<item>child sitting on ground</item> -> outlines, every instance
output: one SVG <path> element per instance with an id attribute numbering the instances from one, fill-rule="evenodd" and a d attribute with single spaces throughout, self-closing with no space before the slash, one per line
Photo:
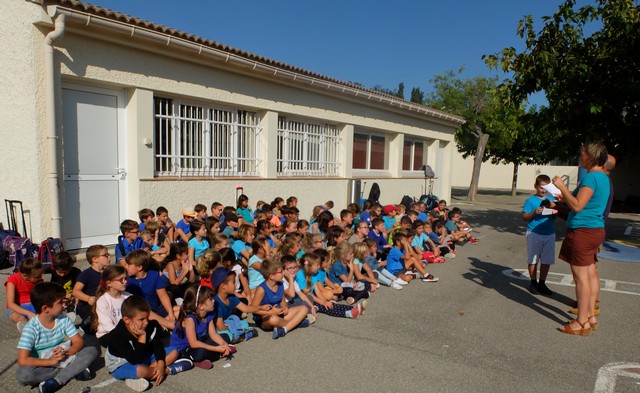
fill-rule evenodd
<path id="1" fill-rule="evenodd" d="M 434 282 L 438 281 L 438 278 L 426 272 L 422 263 L 421 260 L 417 260 L 408 255 L 406 251 L 410 246 L 407 240 L 406 234 L 399 230 L 394 236 L 394 244 L 387 258 L 387 270 L 395 276 L 409 283 L 413 278 L 413 269 L 416 269 L 422 276 L 422 282 Z"/>
<path id="2" fill-rule="evenodd" d="M 134 295 L 138 295 L 144 297 L 150 305 L 152 311 L 165 318 L 170 322 L 174 322 L 178 309 L 174 310 L 171 305 L 171 301 L 166 290 L 166 281 L 161 278 L 159 272 L 148 268 L 153 262 L 145 250 L 135 250 L 127 255 L 125 258 L 126 269 L 129 276 L 126 291 Z"/>
<path id="3" fill-rule="evenodd" d="M 38 283 L 31 292 L 31 300 L 37 315 L 29 320 L 24 327 L 19 340 L 17 361 L 19 366 L 16 372 L 16 379 L 23 385 L 39 385 L 39 392 L 53 392 L 57 391 L 73 378 L 83 381 L 91 380 L 93 376 L 88 367 L 99 355 L 96 347 L 84 347 L 84 342 L 70 319 L 63 314 L 66 304 L 66 292 L 58 283 Z M 65 343 L 65 337 L 70 338 Z"/>
<path id="4" fill-rule="evenodd" d="M 197 259 L 196 263 L 196 267 L 197 273 L 200 277 L 199 285 L 208 287 L 214 290 L 211 280 L 211 275 L 214 270 L 222 263 L 222 259 L 221 255 L 219 251 L 213 249 L 209 249 Z"/>
<path id="5" fill-rule="evenodd" d="M 472 236 L 471 235 L 471 229 L 465 221 L 461 220 L 462 212 L 459 208 L 455 207 L 448 214 L 449 219 L 445 223 L 445 227 L 453 242 L 467 240 L 471 244 L 475 244 L 479 241 Z"/>
<path id="6" fill-rule="evenodd" d="M 253 219 L 253 215 L 251 210 L 249 207 L 249 198 L 245 194 L 241 194 L 238 198 L 237 203 L 236 214 L 242 216 L 244 222 L 249 224 L 253 224 L 254 220 Z"/>
<path id="7" fill-rule="evenodd" d="M 158 234 L 157 223 L 156 225 L 156 229 L 152 231 L 152 230 L 148 228 L 141 231 L 140 236 L 144 244 L 143 249 L 148 252 L 152 259 L 156 262 L 160 264 L 164 261 L 166 257 L 168 252 L 168 248 L 164 248 L 164 244 L 158 242 Z M 151 223 L 148 224 L 151 226 Z"/>
<path id="8" fill-rule="evenodd" d="M 307 314 L 307 308 L 302 306 L 288 308 L 284 294 L 283 275 L 283 268 L 282 263 L 276 260 L 266 259 L 262 261 L 261 272 L 266 280 L 257 289 L 255 295 L 252 300 L 251 305 L 261 309 L 253 313 L 254 323 L 264 330 L 273 330 L 273 339 L 277 339 L 283 337 L 289 332 L 297 327 L 305 327 L 309 326 L 309 321 L 305 319 Z M 268 310 L 258 306 L 268 305 Z"/>
<path id="9" fill-rule="evenodd" d="M 455 245 L 448 234 L 443 221 L 437 220 L 431 224 L 433 230 L 427 232 L 430 239 L 440 251 L 441 255 L 443 255 L 447 258 L 455 258 L 456 256 Z M 425 223 L 425 228 L 426 228 L 429 223 Z"/>
<path id="10" fill-rule="evenodd" d="M 244 266 L 248 266 L 248 262 L 251 257 L 253 253 L 251 245 L 255 237 L 255 232 L 256 228 L 252 225 L 248 224 L 243 224 L 238 228 L 237 235 L 238 235 L 237 240 L 233 243 L 232 248 L 236 255 L 236 259 L 241 260 Z"/>
<path id="11" fill-rule="evenodd" d="M 369 254 L 369 250 L 365 242 L 357 242 L 351 245 L 353 249 L 354 259 L 353 261 L 356 268 L 354 271 L 356 281 L 361 282 L 368 283 L 370 287 L 369 291 L 372 293 L 375 292 L 379 285 L 375 275 L 369 265 L 365 264 L 364 261 Z"/>
<path id="12" fill-rule="evenodd" d="M 447 208 L 447 204 L 446 200 L 441 200 L 438 202 L 438 206 L 435 207 L 431 210 L 438 213 L 438 217 L 443 221 L 447 221 L 448 217 L 449 209 Z"/>
<path id="13" fill-rule="evenodd" d="M 185 292 L 185 296 L 176 325 L 171 336 L 170 345 L 178 350 L 178 357 L 187 358 L 193 361 L 196 368 L 209 369 L 213 367 L 212 362 L 237 352 L 235 346 L 230 345 L 216 332 L 214 322 L 215 317 L 214 308 L 214 292 L 207 287 L 191 285 Z"/>
<path id="14" fill-rule="evenodd" d="M 163 277 L 167 282 L 167 291 L 172 294 L 173 299 L 183 298 L 184 291 L 188 285 L 196 282 L 196 270 L 189 259 L 188 252 L 188 246 L 184 243 L 173 243 L 170 248 L 169 254 L 165 261 L 166 264 L 162 272 Z"/>
<path id="15" fill-rule="evenodd" d="M 175 242 L 181 242 L 188 243 L 192 236 L 190 228 L 190 224 L 194 221 L 197 215 L 196 211 L 192 208 L 185 208 L 182 212 L 183 219 L 182 219 L 175 224 L 174 239 Z"/>
<path id="16" fill-rule="evenodd" d="M 168 211 L 165 207 L 161 206 L 156 209 L 156 218 L 162 232 L 167 239 L 171 242 L 175 239 L 175 234 L 174 236 L 175 228 L 175 224 L 169 219 Z"/>
<path id="17" fill-rule="evenodd" d="M 90 332 L 92 308 L 96 300 L 95 296 L 99 285 L 104 268 L 110 264 L 110 255 L 107 248 L 102 245 L 91 245 L 86 252 L 86 260 L 90 263 L 90 267 L 80 273 L 73 289 L 72 294 L 78 301 L 76 312 L 81 319 L 80 327 L 86 332 Z M 133 220 L 133 223 L 137 225 Z"/>
<path id="18" fill-rule="evenodd" d="M 249 328 L 247 321 L 235 315 L 236 309 L 243 313 L 248 313 L 260 310 L 268 311 L 270 307 L 266 305 L 256 307 L 243 303 L 235 294 L 235 277 L 236 273 L 223 267 L 219 267 L 213 273 L 211 279 L 216 288 L 216 294 L 214 298 L 216 304 L 215 317 L 215 326 L 219 334 L 228 337 L 230 341 L 235 343 L 243 340 L 247 340 L 258 336 L 258 330 Z"/>
<path id="19" fill-rule="evenodd" d="M 52 266 L 51 282 L 59 283 L 65 290 L 67 294 L 66 297 L 68 301 L 66 306 L 65 313 L 74 323 L 76 318 L 75 309 L 77 299 L 72 296 L 73 289 L 81 272 L 78 268 L 73 266 L 75 263 L 75 259 L 66 251 L 62 251 L 54 256 Z"/>
<path id="20" fill-rule="evenodd" d="M 317 297 L 322 298 L 328 301 L 337 301 L 344 291 L 341 285 L 333 282 L 328 278 L 327 274 L 330 267 L 331 259 L 331 254 L 326 250 L 321 248 L 313 251 L 313 254 L 318 256 L 320 259 L 320 270 L 324 273 L 325 279 L 321 281 L 316 285 L 315 292 Z"/>
<path id="21" fill-rule="evenodd" d="M 133 295 L 124 300 L 121 310 L 122 318 L 110 333 L 109 344 L 105 357 L 105 366 L 115 380 L 125 380 L 126 385 L 136 391 L 141 392 L 149 387 L 149 379 L 154 381 L 157 386 L 163 381 L 166 375 L 174 375 L 180 372 L 193 368 L 193 362 L 188 359 L 178 359 L 178 351 L 173 347 L 164 348 L 161 339 L 161 328 L 157 322 L 149 319 L 151 308 L 143 297 Z"/>
<path id="22" fill-rule="evenodd" d="M 256 288 L 265 280 L 260 271 L 262 260 L 268 257 L 270 253 L 270 247 L 268 241 L 264 238 L 254 239 L 251 245 L 253 253 L 248 262 L 248 281 L 250 290 L 254 295 Z"/>
<path id="23" fill-rule="evenodd" d="M 366 283 L 356 283 L 354 279 L 355 270 L 357 269 L 353 261 L 353 249 L 351 245 L 344 241 L 333 250 L 331 259 L 332 263 L 328 276 L 329 280 L 334 283 L 342 286 L 343 290 L 342 296 L 350 306 L 360 300 L 369 297 L 370 284 Z"/>
<path id="24" fill-rule="evenodd" d="M 206 237 L 207 233 L 206 228 L 203 221 L 195 220 L 190 223 L 190 232 L 192 235 L 191 239 L 188 242 L 188 246 L 189 260 L 192 265 L 195 265 L 196 261 L 205 251 L 209 249 L 209 243 Z"/>
<path id="25" fill-rule="evenodd" d="M 280 260 L 283 266 L 284 277 L 283 281 L 285 298 L 289 307 L 304 306 L 307 308 L 307 318 L 311 324 L 315 323 L 317 316 L 313 301 L 308 295 L 301 291 L 301 288 L 295 280 L 296 275 L 300 269 L 300 266 L 295 256 L 285 255 Z"/>
<path id="26" fill-rule="evenodd" d="M 123 259 L 129 253 L 134 250 L 145 248 L 143 240 L 139 236 L 140 231 L 139 228 L 139 224 L 133 220 L 127 219 L 122 222 L 120 226 L 120 230 L 122 234 L 118 238 L 117 244 L 115 248 L 116 263 L 124 264 Z"/>
<path id="27" fill-rule="evenodd" d="M 401 290 L 403 285 L 407 285 L 407 282 L 393 275 L 386 269 L 387 263 L 386 261 L 378 261 L 376 253 L 377 253 L 377 244 L 375 240 L 369 238 L 369 239 L 364 240 L 368 250 L 368 255 L 364 258 L 364 262 L 371 269 L 378 282 L 397 290 Z"/>
<path id="28" fill-rule="evenodd" d="M 32 304 L 30 297 L 31 291 L 37 283 L 41 282 L 44 270 L 41 262 L 32 258 L 28 258 L 19 266 L 19 271 L 10 275 L 5 283 L 6 291 L 6 295 L 7 313 L 11 321 L 16 324 L 17 329 L 20 333 L 29 319 L 35 318 L 36 310 Z"/>

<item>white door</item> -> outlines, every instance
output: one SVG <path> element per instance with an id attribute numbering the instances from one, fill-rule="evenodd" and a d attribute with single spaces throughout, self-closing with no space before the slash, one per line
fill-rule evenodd
<path id="1" fill-rule="evenodd" d="M 119 233 L 119 225 L 125 214 L 126 209 L 124 148 L 123 144 L 124 116 L 122 92 L 69 85 L 65 85 L 62 91 L 63 139 L 62 143 L 63 161 L 63 212 L 62 223 L 66 249 L 85 248 L 94 244 L 115 244 Z"/>

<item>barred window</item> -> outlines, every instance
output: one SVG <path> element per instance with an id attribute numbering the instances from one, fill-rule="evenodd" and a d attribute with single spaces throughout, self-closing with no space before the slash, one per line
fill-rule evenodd
<path id="1" fill-rule="evenodd" d="M 321 124 L 289 119 L 281 116 L 278 120 L 277 169 L 277 175 L 294 176 L 338 176 L 339 164 L 339 147 L 340 137 L 338 127 L 330 124 Z"/>
<path id="2" fill-rule="evenodd" d="M 198 105 L 182 103 L 174 99 L 154 97 L 154 112 L 155 116 L 154 131 L 155 176 L 257 176 L 259 163 L 258 150 L 260 131 L 258 113 L 237 109 L 224 109 L 206 105 Z"/>

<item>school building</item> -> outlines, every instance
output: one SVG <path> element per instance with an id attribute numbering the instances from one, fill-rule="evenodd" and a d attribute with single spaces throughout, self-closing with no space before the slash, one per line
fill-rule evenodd
<path id="1" fill-rule="evenodd" d="M 453 135 L 462 118 L 412 103 L 174 29 L 75 0 L 18 0 L 1 2 L 0 9 L 6 17 L 0 28 L 2 36 L 0 63 L 3 71 L 1 117 L 3 170 L 0 175 L 3 198 L 23 201 L 31 237 L 37 242 L 48 236 L 62 237 L 70 250 L 97 243 L 114 244 L 120 222 L 126 218 L 136 219 L 139 208 L 165 206 L 176 221 L 182 209 L 200 203 L 234 204 L 237 185 L 243 186 L 252 206 L 259 200 L 271 201 L 275 197 L 298 196 L 303 219 L 316 205 L 332 199 L 339 208 L 353 200 L 360 179 L 366 197 L 373 181 L 381 185 L 383 203 L 399 202 L 403 195 L 420 196 L 425 185 L 422 165 L 429 164 L 437 175 L 432 192 L 444 199 L 450 196 L 453 157 L 457 154 Z"/>

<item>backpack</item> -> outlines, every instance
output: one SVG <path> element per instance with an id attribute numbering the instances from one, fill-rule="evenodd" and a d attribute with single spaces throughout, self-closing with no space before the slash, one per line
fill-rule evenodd
<path id="1" fill-rule="evenodd" d="M 56 238 L 49 237 L 41 243 L 39 249 L 38 258 L 42 263 L 46 271 L 51 271 L 53 267 L 52 265 L 54 257 L 61 252 L 64 251 L 64 246 L 61 240 Z"/>
<path id="2" fill-rule="evenodd" d="M 407 195 L 404 195 L 402 199 L 400 203 L 400 204 L 405 206 L 405 207 L 408 212 L 411 208 L 411 206 L 414 202 L 414 199 L 411 197 Z"/>
<path id="3" fill-rule="evenodd" d="M 420 201 L 424 203 L 425 203 L 426 209 L 429 211 L 438 206 L 439 198 L 436 196 L 432 194 L 425 194 L 420 197 Z"/>
<path id="4" fill-rule="evenodd" d="M 374 203 L 378 203 L 380 197 L 381 191 L 379 186 L 378 183 L 373 183 L 369 194 L 369 200 Z"/>
<path id="5" fill-rule="evenodd" d="M 9 236 L 4 239 L 2 243 L 3 249 L 9 253 L 9 264 L 14 266 L 14 272 L 18 271 L 20 266 L 24 260 L 31 258 L 38 259 L 39 247 L 33 244 L 29 238 L 14 236 Z"/>

